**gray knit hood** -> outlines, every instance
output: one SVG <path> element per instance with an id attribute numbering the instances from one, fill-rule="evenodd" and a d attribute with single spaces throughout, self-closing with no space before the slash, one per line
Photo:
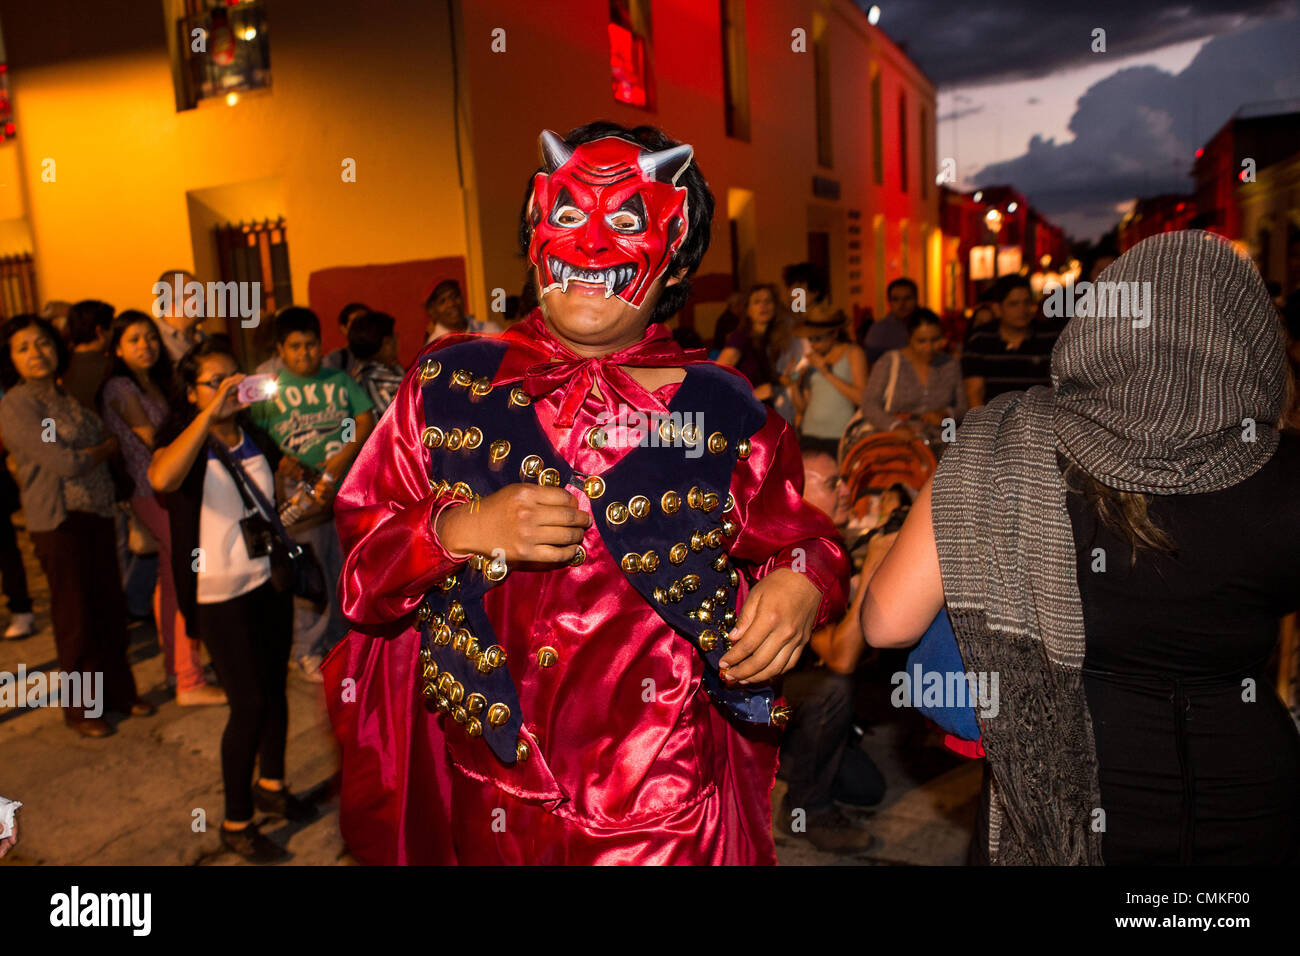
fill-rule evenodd
<path id="1" fill-rule="evenodd" d="M 1227 241 L 1208 232 L 1190 230 L 1161 234 L 1142 241 L 1116 260 L 1097 277 L 1094 316 L 1076 316 L 1063 331 L 1053 351 L 1051 369 L 1056 407 L 1052 426 L 1062 452 L 1100 482 L 1118 490 L 1162 495 L 1203 493 L 1229 487 L 1251 476 L 1270 459 L 1279 441 L 1276 425 L 1282 412 L 1288 372 L 1281 326 L 1258 270 Z M 1130 295 L 1124 310 L 1116 284 Z"/>

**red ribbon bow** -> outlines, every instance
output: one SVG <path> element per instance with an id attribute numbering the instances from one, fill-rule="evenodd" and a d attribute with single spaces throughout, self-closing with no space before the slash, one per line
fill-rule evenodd
<path id="1" fill-rule="evenodd" d="M 559 411 L 554 424 L 570 429 L 594 382 L 609 405 L 621 402 L 637 410 L 667 412 L 667 407 L 620 366 L 647 367 L 673 367 L 709 361 L 705 349 L 683 350 L 672 338 L 668 329 L 660 323 L 651 323 L 640 342 L 603 356 L 585 358 L 574 353 L 554 337 L 543 320 L 539 310 L 502 336 L 511 342 L 511 350 L 494 380 L 494 385 L 522 379 L 524 389 L 535 399 L 562 388 Z"/>

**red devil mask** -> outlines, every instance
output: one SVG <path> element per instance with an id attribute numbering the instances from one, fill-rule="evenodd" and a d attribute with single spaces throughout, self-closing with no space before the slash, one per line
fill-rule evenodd
<path id="1" fill-rule="evenodd" d="M 540 145 L 544 169 L 535 176 L 528 212 L 532 232 L 528 255 L 537 270 L 542 297 L 555 288 L 567 293 L 570 281 L 596 285 L 639 310 L 651 286 L 665 272 L 672 257 L 685 238 L 688 229 L 687 190 L 675 184 L 692 160 L 693 148 L 686 144 L 657 152 L 613 135 L 572 148 L 550 130 L 541 132 Z"/>

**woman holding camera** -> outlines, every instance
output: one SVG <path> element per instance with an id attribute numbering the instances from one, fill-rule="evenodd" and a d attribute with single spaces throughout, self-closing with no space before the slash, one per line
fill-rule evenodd
<path id="1" fill-rule="evenodd" d="M 270 527 L 256 508 L 247 506 L 225 457 L 270 501 L 275 500 L 275 474 L 281 456 L 272 439 L 249 421 L 236 390 L 243 377 L 227 337 L 215 336 L 192 348 L 177 364 L 177 394 L 167 421 L 160 427 L 148 475 L 152 488 L 166 496 L 178 601 L 190 632 L 197 633 L 207 646 L 230 703 L 230 715 L 222 738 L 222 763 L 226 808 L 220 839 L 225 846 L 252 862 L 276 862 L 290 854 L 260 833 L 253 821 L 254 809 L 292 820 L 311 820 L 317 815 L 314 806 L 290 793 L 284 780 L 288 712 L 286 678 L 292 632 L 292 596 L 271 584 Z M 255 762 L 261 774 L 253 784 Z"/>

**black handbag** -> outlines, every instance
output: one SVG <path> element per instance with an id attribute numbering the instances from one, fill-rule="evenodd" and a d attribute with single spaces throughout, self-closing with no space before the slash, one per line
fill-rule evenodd
<path id="1" fill-rule="evenodd" d="M 272 586 L 282 593 L 288 591 L 312 603 L 319 612 L 328 604 L 328 589 L 324 570 L 311 544 L 294 541 L 282 524 L 275 509 L 223 443 L 209 436 L 209 446 L 233 478 L 246 509 L 257 512 L 239 522 L 251 556 L 270 556 Z"/>

